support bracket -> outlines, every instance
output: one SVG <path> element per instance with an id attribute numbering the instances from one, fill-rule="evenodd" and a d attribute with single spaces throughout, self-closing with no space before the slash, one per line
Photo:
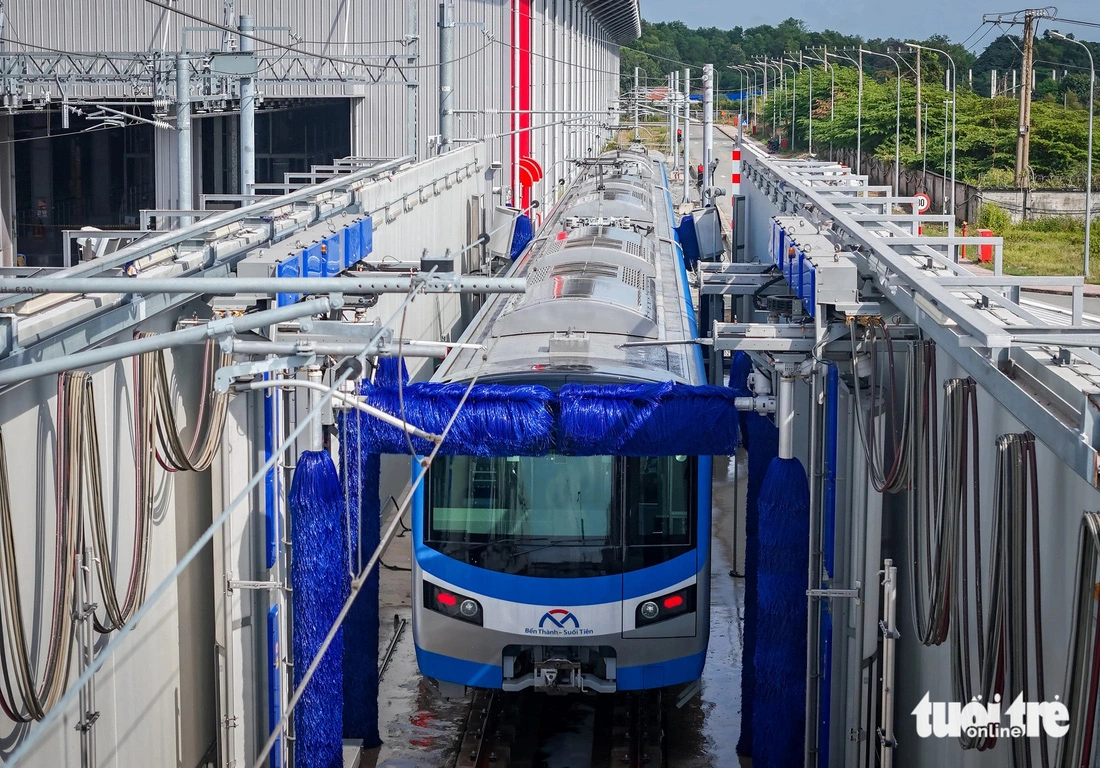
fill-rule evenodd
<path id="1" fill-rule="evenodd" d="M 808 597 L 819 599 L 852 599 L 859 600 L 862 596 L 862 585 L 857 580 L 855 589 L 807 589 L 806 593 Z"/>
<path id="2" fill-rule="evenodd" d="M 264 373 L 294 369 L 316 364 L 318 357 L 314 354 L 308 354 L 273 358 L 256 361 L 248 361 L 233 365 L 223 367 L 218 369 L 215 375 L 215 390 L 221 393 L 227 392 L 236 378 L 244 376 L 253 376 Z"/>

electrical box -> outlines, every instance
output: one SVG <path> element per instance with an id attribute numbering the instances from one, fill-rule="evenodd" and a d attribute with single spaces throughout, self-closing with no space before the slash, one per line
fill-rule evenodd
<path id="1" fill-rule="evenodd" d="M 360 221 L 361 233 L 360 235 L 362 247 L 362 259 L 373 253 L 373 220 L 370 216 Z"/>
<path id="2" fill-rule="evenodd" d="M 700 260 L 705 261 L 719 260 L 724 252 L 722 225 L 718 209 L 714 207 L 709 207 L 699 211 L 695 211 L 694 220 Z"/>
<path id="3" fill-rule="evenodd" d="M 443 255 L 425 255 L 421 258 L 420 265 L 420 271 L 424 273 L 431 272 L 434 268 L 436 275 L 454 275 L 457 268 L 458 259 L 451 253 L 449 252 Z"/>
<path id="4" fill-rule="evenodd" d="M 859 300 L 859 276 L 857 267 L 850 254 L 838 250 L 828 235 L 828 230 L 803 217 L 785 216 L 773 218 L 770 246 L 773 250 L 772 256 L 789 286 L 801 302 L 807 314 L 815 316 L 819 305 L 840 306 L 857 304 Z"/>
<path id="5" fill-rule="evenodd" d="M 301 276 L 302 268 L 302 251 L 280 244 L 267 249 L 261 249 L 241 260 L 236 266 L 237 276 L 242 279 L 253 278 L 296 278 Z M 276 298 L 278 306 L 285 306 L 299 301 L 303 295 L 299 293 L 279 293 Z"/>

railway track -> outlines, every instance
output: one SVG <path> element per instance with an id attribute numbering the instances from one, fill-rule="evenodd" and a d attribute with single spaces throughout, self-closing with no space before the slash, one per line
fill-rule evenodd
<path id="1" fill-rule="evenodd" d="M 572 695 L 559 697 L 533 693 L 513 694 L 479 691 L 472 698 L 454 768 L 664 768 L 664 716 L 660 692 L 649 692 L 602 697 Z"/>

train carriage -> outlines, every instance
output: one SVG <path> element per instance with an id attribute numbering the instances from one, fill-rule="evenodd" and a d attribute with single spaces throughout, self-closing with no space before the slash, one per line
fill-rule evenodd
<path id="1" fill-rule="evenodd" d="M 709 637 L 710 456 L 551 455 L 541 456 L 437 456 L 414 501 L 414 634 L 419 668 L 447 694 L 461 694 L 467 686 L 490 689 L 607 692 L 649 689 L 696 681 L 701 675 Z M 462 337 L 486 350 L 456 349 L 432 379 L 439 383 L 539 384 L 554 390 L 568 384 L 705 383 L 687 277 L 673 229 L 673 216 L 662 159 L 636 150 L 610 152 L 586 162 L 531 246 L 514 264 L 509 275 L 529 279 L 525 294 L 490 299 Z"/>

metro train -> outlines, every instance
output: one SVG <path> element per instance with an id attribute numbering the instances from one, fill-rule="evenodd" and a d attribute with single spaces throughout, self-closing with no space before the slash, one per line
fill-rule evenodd
<path id="1" fill-rule="evenodd" d="M 651 689 L 696 682 L 702 674 L 709 636 L 709 568 L 711 525 L 711 456 L 572 456 L 553 454 L 539 457 L 438 456 L 413 500 L 414 640 L 420 671 L 447 695 L 461 695 L 468 688 L 605 693 Z M 461 338 L 486 350 L 457 349 L 441 364 L 432 381 L 543 385 L 553 390 L 567 384 L 706 383 L 683 255 L 676 238 L 667 175 L 661 158 L 637 149 L 613 151 L 583 162 L 578 179 L 567 189 L 533 242 L 508 273 L 529 279 L 526 293 L 489 299 Z"/>

